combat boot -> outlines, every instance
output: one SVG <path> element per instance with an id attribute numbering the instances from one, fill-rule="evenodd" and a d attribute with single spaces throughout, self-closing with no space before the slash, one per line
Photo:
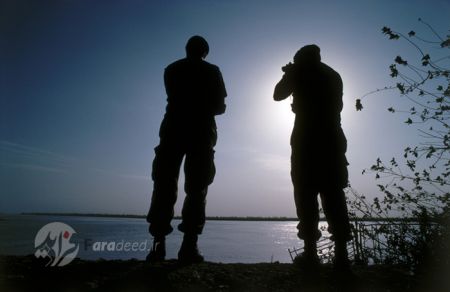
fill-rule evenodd
<path id="1" fill-rule="evenodd" d="M 178 261 L 184 264 L 200 263 L 204 261 L 204 260 L 203 256 L 199 252 L 197 244 L 198 236 L 197 234 L 185 234 L 183 240 L 181 247 L 178 253 Z"/>
<path id="2" fill-rule="evenodd" d="M 152 248 L 149 254 L 147 255 L 146 260 L 147 261 L 152 263 L 157 262 L 164 261 L 166 254 L 165 241 L 165 237 L 155 237 L 154 240 Z"/>
<path id="3" fill-rule="evenodd" d="M 294 264 L 298 267 L 304 269 L 313 270 L 319 267 L 320 263 L 320 260 L 317 253 L 317 244 L 315 240 L 311 240 L 307 239 L 308 240 L 304 240 L 304 252 L 296 257 L 294 260 Z"/>
<path id="4" fill-rule="evenodd" d="M 339 242 L 341 241 L 335 241 L 335 252 L 334 265 L 334 269 L 338 272 L 342 273 L 346 273 L 351 272 L 350 265 L 350 261 L 348 257 L 348 253 L 346 243 L 345 241 Z"/>

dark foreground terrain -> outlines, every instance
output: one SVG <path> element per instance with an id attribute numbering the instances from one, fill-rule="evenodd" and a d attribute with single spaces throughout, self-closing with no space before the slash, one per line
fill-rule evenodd
<path id="1" fill-rule="evenodd" d="M 433 277 L 434 281 L 424 277 L 415 276 L 404 267 L 388 266 L 356 266 L 352 268 L 354 274 L 338 273 L 329 265 L 324 265 L 314 272 L 306 270 L 291 264 L 267 263 L 255 264 L 235 264 L 205 263 L 188 266 L 181 266 L 174 260 L 152 265 L 142 261 L 132 260 L 123 261 L 117 260 L 104 260 L 92 261 L 76 260 L 64 267 L 45 267 L 32 256 L 0 256 L 0 291 L 448 291 L 448 277 Z"/>

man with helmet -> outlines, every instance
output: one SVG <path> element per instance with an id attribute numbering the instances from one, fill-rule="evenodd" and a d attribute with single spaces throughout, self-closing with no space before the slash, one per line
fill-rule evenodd
<path id="1" fill-rule="evenodd" d="M 149 232 L 154 238 L 153 248 L 147 257 L 149 261 L 160 261 L 165 259 L 165 236 L 172 232 L 171 221 L 174 215 L 174 206 L 176 202 L 179 172 L 184 157 L 185 183 L 184 187 L 186 195 L 182 210 L 182 222 L 177 228 L 184 233 L 183 241 L 177 257 L 180 261 L 190 263 L 204 261 L 198 250 L 197 243 L 198 235 L 202 233 L 205 222 L 205 209 L 208 186 L 212 183 L 215 175 L 214 156 L 214 148 L 217 138 L 215 116 L 225 113 L 225 103 L 226 91 L 221 73 L 218 67 L 209 63 L 204 60 L 209 51 L 209 45 L 202 36 L 192 36 L 186 44 L 186 57 L 171 64 L 165 69 L 164 80 L 167 96 L 167 103 L 166 112 L 160 128 L 160 143 L 155 149 L 155 156 L 152 169 L 152 177 L 154 185 L 150 209 L 146 220 L 150 223 Z"/>
<path id="2" fill-rule="evenodd" d="M 294 127 L 291 137 L 291 176 L 294 188 L 294 195 L 298 219 L 298 237 L 304 241 L 304 253 L 298 257 L 295 261 L 312 265 L 319 264 L 317 253 L 317 240 L 321 237 L 321 233 L 318 229 L 319 211 L 317 195 L 320 194 L 323 209 L 329 226 L 329 230 L 335 243 L 335 265 L 339 267 L 348 267 L 348 256 L 345 244 L 351 239 L 350 227 L 345 197 L 343 189 L 348 185 L 348 177 L 346 153 L 347 142 L 341 126 L 340 113 L 343 107 L 343 85 L 340 75 L 329 66 L 321 62 L 320 49 L 317 45 L 308 45 L 300 49 L 294 57 L 294 64 L 290 63 L 282 68 L 285 73 L 276 86 L 274 92 L 274 101 L 280 101 L 293 94 L 292 111 L 296 114 Z"/>

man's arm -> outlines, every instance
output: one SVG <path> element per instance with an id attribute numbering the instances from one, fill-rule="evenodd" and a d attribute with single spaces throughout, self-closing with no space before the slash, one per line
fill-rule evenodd
<path id="1" fill-rule="evenodd" d="M 173 89 L 175 88 L 172 80 L 171 75 L 168 68 L 167 67 L 164 71 L 164 82 L 166 93 L 168 97 L 168 98 L 173 96 Z"/>
<path id="2" fill-rule="evenodd" d="M 217 71 L 217 101 L 215 105 L 214 112 L 215 115 L 220 115 L 224 113 L 226 109 L 225 98 L 227 94 L 225 86 L 222 75 L 219 69 Z"/>
<path id="3" fill-rule="evenodd" d="M 285 99 L 292 94 L 293 91 L 291 83 L 290 78 L 287 77 L 287 74 L 284 74 L 282 78 L 277 84 L 274 91 L 273 97 L 275 101 L 280 101 Z"/>

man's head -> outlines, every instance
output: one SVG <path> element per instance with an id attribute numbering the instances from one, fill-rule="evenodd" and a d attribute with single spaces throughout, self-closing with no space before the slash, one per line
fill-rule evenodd
<path id="1" fill-rule="evenodd" d="M 311 44 L 313 45 L 308 45 L 303 47 L 295 54 L 294 59 L 294 63 L 299 64 L 315 64 L 321 62 L 320 49 L 317 45 Z"/>
<path id="2" fill-rule="evenodd" d="M 207 55 L 209 52 L 209 46 L 207 42 L 203 37 L 196 35 L 191 37 L 188 41 L 186 45 L 186 51 L 187 57 L 192 58 L 200 58 L 204 59 Z"/>

